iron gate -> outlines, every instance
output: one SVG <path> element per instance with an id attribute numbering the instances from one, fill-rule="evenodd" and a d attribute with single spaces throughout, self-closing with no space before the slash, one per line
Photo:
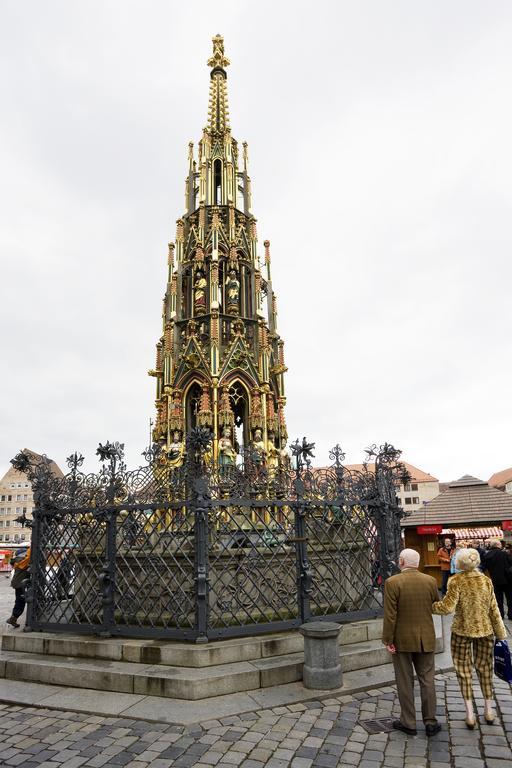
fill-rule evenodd
<path id="1" fill-rule="evenodd" d="M 195 640 L 269 632 L 296 627 L 313 618 L 343 621 L 376 616 L 381 612 L 383 581 L 397 569 L 402 511 L 396 501 L 396 485 L 408 479 L 398 451 L 388 444 L 369 449 L 361 471 L 349 471 L 342 463 L 345 457 L 337 445 L 330 454 L 332 466 L 320 469 L 311 467 L 312 444 L 297 441 L 292 447 L 294 469 L 285 461 L 271 468 L 253 462 L 249 453 L 242 465 L 216 465 L 209 457 L 209 434 L 198 428 L 187 439 L 187 463 L 172 470 L 157 445 L 144 452 L 146 464 L 131 472 L 126 469 L 122 444 L 108 443 L 97 448 L 102 469 L 96 474 L 82 474 L 83 457 L 76 453 L 67 460 L 69 473 L 56 478 L 49 458 L 21 452 L 11 463 L 27 474 L 32 484 L 35 504 L 32 521 L 22 518 L 22 524 L 32 526 L 32 555 L 27 590 L 29 629 L 154 638 L 177 638 Z"/>

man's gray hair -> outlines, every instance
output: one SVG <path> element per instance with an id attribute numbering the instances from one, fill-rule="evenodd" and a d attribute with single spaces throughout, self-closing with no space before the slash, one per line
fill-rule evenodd
<path id="1" fill-rule="evenodd" d="M 413 549 L 408 548 L 400 551 L 399 557 L 403 562 L 404 567 L 418 568 L 420 560 L 420 555 L 417 551 Z"/>

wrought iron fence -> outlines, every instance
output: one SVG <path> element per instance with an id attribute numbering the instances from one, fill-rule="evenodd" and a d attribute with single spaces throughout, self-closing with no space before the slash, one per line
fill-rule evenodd
<path id="1" fill-rule="evenodd" d="M 375 616 L 381 612 L 383 581 L 397 569 L 402 511 L 396 500 L 396 484 L 408 479 L 398 451 L 388 444 L 369 449 L 361 471 L 348 471 L 339 445 L 330 453 L 331 467 L 318 469 L 311 466 L 312 444 L 297 441 L 292 447 L 294 468 L 285 461 L 268 468 L 246 456 L 243 465 L 216 465 L 209 455 L 209 434 L 198 428 L 188 438 L 185 465 L 172 469 L 157 445 L 144 452 L 146 464 L 133 471 L 126 470 L 122 445 L 108 443 L 97 448 L 102 469 L 96 474 L 82 473 L 83 456 L 75 454 L 67 460 L 69 471 L 64 477 L 55 477 L 49 458 L 21 452 L 11 463 L 27 474 L 32 484 L 35 504 L 32 522 L 23 518 L 22 523 L 32 527 L 31 563 L 27 588 L 27 625 L 29 629 L 132 636 L 199 640 L 289 629 L 314 618 L 343 621 Z"/>

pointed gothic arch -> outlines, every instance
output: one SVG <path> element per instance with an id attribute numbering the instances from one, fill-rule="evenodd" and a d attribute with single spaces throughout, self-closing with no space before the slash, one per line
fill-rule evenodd
<path id="1" fill-rule="evenodd" d="M 230 376 L 228 381 L 223 381 L 228 390 L 230 404 L 233 411 L 235 421 L 234 434 L 237 450 L 241 452 L 248 447 L 251 440 L 250 425 L 251 401 L 250 387 L 245 380 L 245 377 L 240 376 L 237 371 L 237 375 Z"/>
<path id="2" fill-rule="evenodd" d="M 189 434 L 191 430 L 198 426 L 197 417 L 199 410 L 203 385 L 207 383 L 205 379 L 194 374 L 183 389 L 183 410 L 185 425 L 185 434 Z"/>

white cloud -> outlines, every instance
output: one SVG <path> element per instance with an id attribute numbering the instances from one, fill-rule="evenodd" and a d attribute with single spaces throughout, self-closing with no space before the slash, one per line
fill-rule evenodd
<path id="1" fill-rule="evenodd" d="M 232 65 L 228 74 L 233 135 L 249 142 L 253 197 L 261 241 L 271 239 L 280 331 L 286 340 L 289 433 L 317 440 L 320 461 L 338 440 L 356 462 L 369 442 L 389 440 L 402 448 L 406 459 L 446 481 L 467 472 L 484 478 L 512 463 L 509 442 L 511 236 L 510 231 L 512 157 L 510 88 L 512 11 L 508 3 L 454 2 L 447 4 L 357 2 L 221 2 L 65 2 L 25 2 L 0 9 L 0 123 L 2 303 L 0 308 L 2 376 L 0 465 L 24 445 L 48 453 L 59 462 L 76 448 L 92 458 L 97 442 L 116 438 L 126 443 L 131 465 L 146 443 L 154 396 L 153 381 L 144 374 L 152 367 L 165 279 L 166 242 L 174 236 L 174 221 L 182 212 L 187 142 L 198 139 L 206 117 L 210 36 L 222 32 Z"/>

